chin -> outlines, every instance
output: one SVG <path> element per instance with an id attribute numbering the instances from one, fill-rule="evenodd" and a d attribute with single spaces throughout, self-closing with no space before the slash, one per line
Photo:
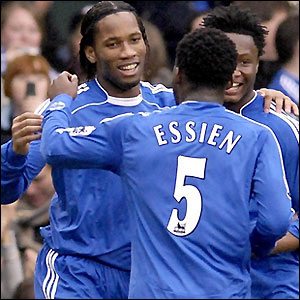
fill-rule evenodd
<path id="1" fill-rule="evenodd" d="M 240 100 L 240 98 L 235 96 L 225 96 L 224 101 L 225 106 L 227 103 L 227 105 L 234 104 L 238 103 Z"/>

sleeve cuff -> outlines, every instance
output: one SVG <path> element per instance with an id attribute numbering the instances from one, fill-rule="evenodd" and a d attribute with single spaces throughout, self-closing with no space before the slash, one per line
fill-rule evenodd
<path id="1" fill-rule="evenodd" d="M 8 164 L 13 167 L 17 168 L 21 168 L 25 165 L 27 157 L 27 155 L 22 155 L 18 154 L 13 150 L 12 145 L 12 141 L 10 141 L 7 146 L 6 151 L 6 155 Z"/>

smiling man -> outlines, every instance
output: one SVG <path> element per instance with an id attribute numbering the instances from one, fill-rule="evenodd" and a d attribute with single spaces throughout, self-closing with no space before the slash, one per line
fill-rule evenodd
<path id="1" fill-rule="evenodd" d="M 54 186 L 57 193 L 52 200 L 49 212 L 50 225 L 40 230 L 45 242 L 37 260 L 35 276 L 35 296 L 39 299 L 47 298 L 70 299 L 127 299 L 131 263 L 128 213 L 120 177 L 109 171 L 99 170 L 73 170 L 61 168 L 54 168 L 52 173 Z M 148 83 L 140 82 L 143 71 L 148 45 L 144 27 L 133 7 L 123 2 L 102 1 L 96 4 L 88 11 L 83 20 L 81 30 L 82 38 L 80 46 L 80 61 L 88 80 L 78 88 L 72 112 L 71 123 L 73 135 L 85 135 L 94 130 L 101 120 L 121 114 L 144 111 L 153 111 L 162 106 L 171 106 L 175 104 L 173 91 L 161 85 L 155 87 Z M 26 113 L 14 119 L 13 140 L 1 148 L 1 192 L 2 203 L 14 202 L 26 189 L 31 180 L 40 172 L 46 162 L 41 156 L 40 149 L 40 136 L 33 133 L 40 130 L 40 116 Z M 37 111 L 42 114 L 47 107 L 49 100 Z M 56 109 L 62 106 L 58 102 Z"/>
<path id="2" fill-rule="evenodd" d="M 265 37 L 267 33 L 264 27 L 260 25 L 260 21 L 248 10 L 232 5 L 228 7 L 217 8 L 208 15 L 204 20 L 204 27 L 222 29 L 235 44 L 238 52 L 237 66 L 233 74 L 233 87 L 226 90 L 225 97 L 225 106 L 229 109 L 246 117 L 266 126 L 273 131 L 278 140 L 282 154 L 287 182 L 290 190 L 292 201 L 292 206 L 296 213 L 299 211 L 299 122 L 284 113 L 278 114 L 272 106 L 270 113 L 265 114 L 263 110 L 263 100 L 254 90 L 254 85 L 259 64 L 259 58 L 264 54 L 263 50 L 265 43 Z M 292 247 L 291 250 L 286 252 L 259 259 L 253 259 L 251 271 L 252 279 L 252 299 L 290 299 L 299 298 L 299 256 Z M 251 216 L 254 224 L 257 217 L 257 207 L 253 206 Z"/>

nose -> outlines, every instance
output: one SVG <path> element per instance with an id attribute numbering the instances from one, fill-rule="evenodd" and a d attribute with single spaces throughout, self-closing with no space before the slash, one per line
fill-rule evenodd
<path id="1" fill-rule="evenodd" d="M 234 70 L 233 77 L 237 77 L 241 75 L 241 70 L 240 72 L 239 68 L 237 68 Z"/>
<path id="2" fill-rule="evenodd" d="M 133 48 L 134 47 L 127 42 L 124 42 L 122 48 L 121 53 L 121 57 L 124 58 L 130 58 L 136 56 L 136 50 Z"/>

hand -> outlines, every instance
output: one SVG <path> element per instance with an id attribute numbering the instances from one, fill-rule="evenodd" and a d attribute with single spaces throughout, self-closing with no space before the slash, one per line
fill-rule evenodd
<path id="1" fill-rule="evenodd" d="M 265 100 L 264 109 L 265 113 L 268 113 L 270 109 L 270 106 L 273 99 L 276 103 L 276 112 L 280 113 L 283 108 L 285 112 L 289 114 L 292 113 L 297 117 L 299 117 L 299 109 L 297 105 L 287 96 L 285 95 L 280 91 L 275 90 L 271 89 L 266 89 L 264 88 L 257 91 L 258 92 L 263 96 Z"/>
<path id="2" fill-rule="evenodd" d="M 13 119 L 12 128 L 12 135 L 13 151 L 21 155 L 26 155 L 29 150 L 29 143 L 34 140 L 37 140 L 41 138 L 41 134 L 35 132 L 41 132 L 42 130 L 41 124 L 43 119 L 43 116 L 32 113 L 27 112 L 20 115 Z"/>
<path id="3" fill-rule="evenodd" d="M 50 99 L 51 100 L 52 100 L 57 96 L 60 94 L 66 94 L 70 95 L 73 99 L 75 99 L 77 95 L 78 83 L 78 79 L 76 75 L 73 75 L 65 71 L 64 71 L 54 80 L 50 87 L 48 91 L 48 95 Z"/>

